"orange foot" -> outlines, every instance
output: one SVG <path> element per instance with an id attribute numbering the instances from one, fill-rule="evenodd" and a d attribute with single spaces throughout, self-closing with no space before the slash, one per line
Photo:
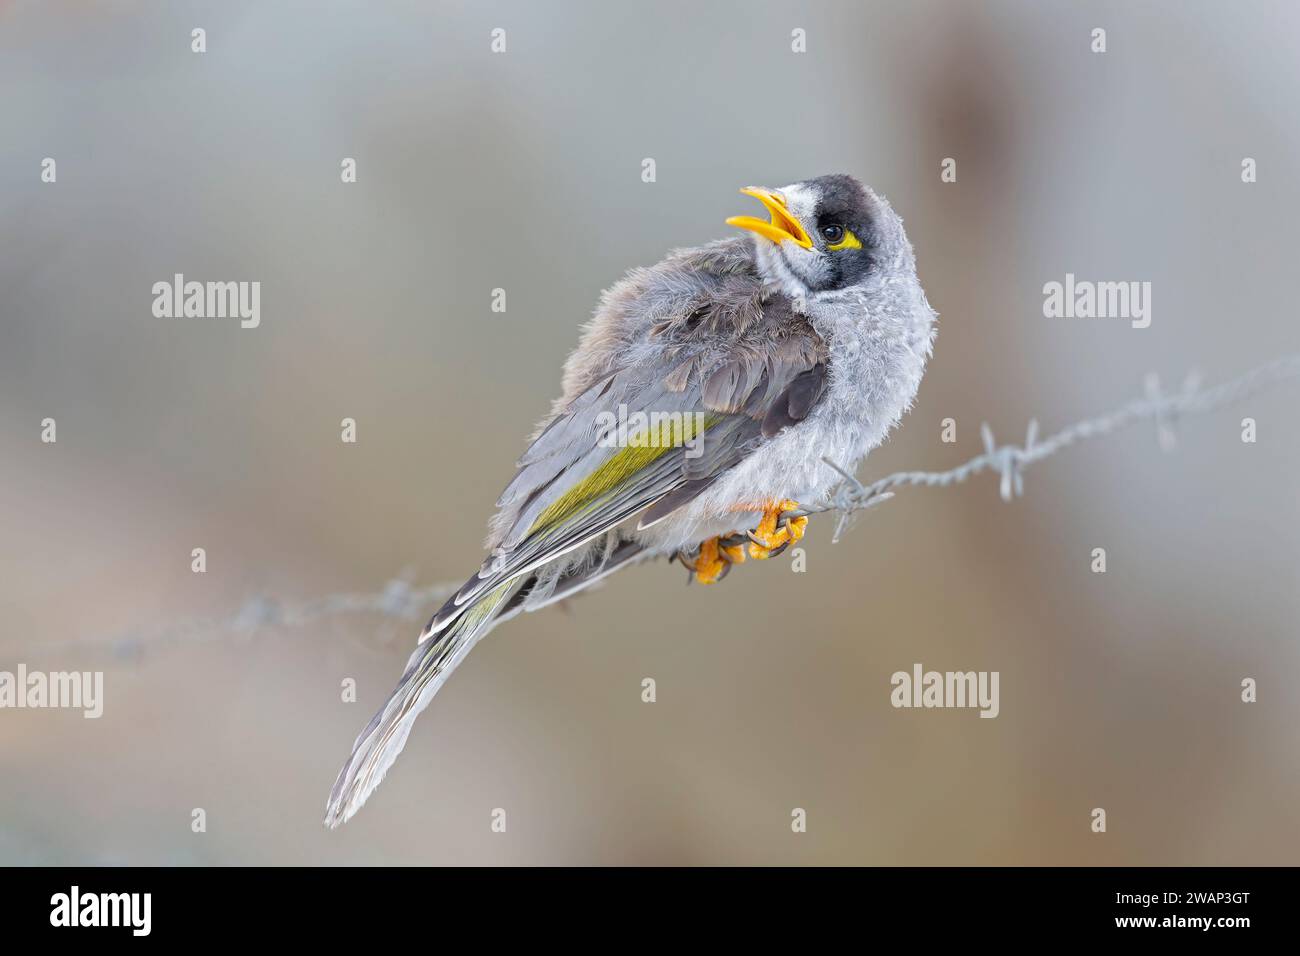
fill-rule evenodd
<path id="1" fill-rule="evenodd" d="M 697 554 L 693 557 L 682 555 L 681 560 L 693 574 L 694 579 L 702 584 L 713 584 L 723 580 L 733 564 L 743 563 L 745 559 L 744 542 L 743 536 L 712 537 L 702 543 Z"/>
<path id="2" fill-rule="evenodd" d="M 790 544 L 801 540 L 804 535 L 808 519 L 806 515 L 798 517 L 786 518 L 781 517 L 788 512 L 800 510 L 798 503 L 791 500 L 774 501 L 763 508 L 763 516 L 756 530 L 750 533 L 749 556 L 757 561 L 774 557 L 786 549 Z"/>

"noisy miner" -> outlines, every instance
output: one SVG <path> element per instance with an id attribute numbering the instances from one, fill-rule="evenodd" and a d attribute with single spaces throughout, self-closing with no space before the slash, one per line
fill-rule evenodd
<path id="1" fill-rule="evenodd" d="M 401 751 L 414 721 L 479 639 L 506 619 L 565 599 L 621 569 L 654 557 L 679 558 L 702 585 L 718 582 L 735 563 L 771 557 L 802 537 L 808 517 L 798 504 L 823 501 L 841 479 L 824 458 L 851 469 L 884 439 L 913 401 L 933 345 L 935 317 L 916 275 L 914 254 L 898 215 L 886 201 L 849 175 L 828 175 L 776 189 L 752 187 L 741 190 L 765 206 L 769 219 L 739 216 L 726 221 L 750 234 L 677 251 L 650 268 L 635 268 L 605 293 L 563 370 L 562 393 L 531 439 L 490 523 L 489 554 L 479 570 L 428 622 L 392 696 L 361 733 L 329 796 L 325 823 L 337 827 L 360 809 Z"/>

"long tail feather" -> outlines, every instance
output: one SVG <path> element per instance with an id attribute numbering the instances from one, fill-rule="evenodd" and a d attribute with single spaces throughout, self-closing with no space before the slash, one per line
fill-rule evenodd
<path id="1" fill-rule="evenodd" d="M 386 703 L 357 738 L 351 756 L 340 772 L 327 802 L 325 822 L 332 829 L 345 822 L 357 812 L 378 785 L 401 751 L 415 719 L 428 704 L 451 673 L 495 622 L 497 613 L 519 587 L 518 581 L 504 583 L 483 596 L 442 633 L 418 646 L 410 658 L 402 678 Z"/>

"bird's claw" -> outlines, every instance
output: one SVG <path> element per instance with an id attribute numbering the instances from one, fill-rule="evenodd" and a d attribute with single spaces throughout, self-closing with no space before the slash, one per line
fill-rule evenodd
<path id="1" fill-rule="evenodd" d="M 703 584 L 713 584 L 722 581 L 729 572 L 733 563 L 740 563 L 745 559 L 740 544 L 728 543 L 729 539 L 714 537 L 703 542 L 695 555 L 678 554 L 678 557 L 691 573 L 687 583 L 693 580 Z"/>
<path id="2" fill-rule="evenodd" d="M 778 556 L 804 536 L 808 518 L 796 502 L 787 500 L 775 502 L 763 509 L 763 516 L 757 529 L 709 538 L 693 553 L 682 551 L 673 556 L 689 570 L 687 583 L 715 584 L 724 579 L 733 565 L 742 563 L 748 558 L 763 560 Z"/>
<path id="3" fill-rule="evenodd" d="M 748 551 L 749 557 L 758 560 L 765 560 L 781 554 L 789 545 L 802 539 L 806 530 L 808 518 L 796 501 L 785 500 L 772 503 L 764 512 L 757 528 L 748 534 L 750 541 Z"/>

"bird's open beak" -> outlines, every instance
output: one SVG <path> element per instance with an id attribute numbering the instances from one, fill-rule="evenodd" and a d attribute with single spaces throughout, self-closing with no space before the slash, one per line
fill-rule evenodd
<path id="1" fill-rule="evenodd" d="M 804 248 L 812 248 L 812 241 L 798 220 L 787 211 L 784 199 L 773 191 L 758 187 L 746 187 L 739 192 L 757 198 L 770 213 L 771 221 L 767 222 L 753 216 L 737 216 L 726 219 L 727 224 L 751 231 L 778 244 L 787 239 Z"/>

